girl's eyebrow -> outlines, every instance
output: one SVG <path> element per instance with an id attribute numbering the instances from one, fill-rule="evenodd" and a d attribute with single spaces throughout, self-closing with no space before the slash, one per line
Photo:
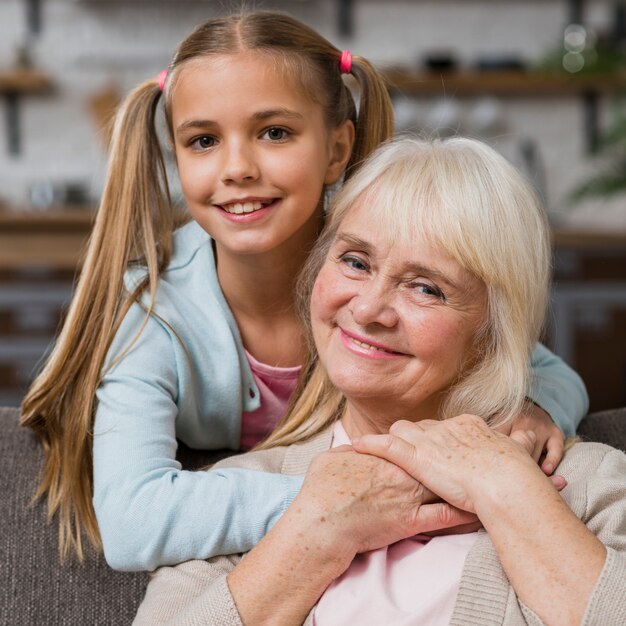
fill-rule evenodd
<path id="1" fill-rule="evenodd" d="M 184 132 L 189 129 L 206 129 L 215 126 L 215 122 L 208 120 L 189 120 L 180 124 L 176 129 L 176 134 L 180 134 Z"/>
<path id="2" fill-rule="evenodd" d="M 305 117 L 299 112 L 285 108 L 275 108 L 256 112 L 252 115 L 252 119 L 255 121 L 268 119 L 274 117 L 288 118 L 301 120 Z M 203 119 L 197 120 L 189 120 L 182 123 L 177 127 L 176 132 L 177 134 L 182 133 L 189 129 L 204 129 L 216 126 L 219 124 L 213 120 Z"/>
<path id="3" fill-rule="evenodd" d="M 278 108 L 272 109 L 256 112 L 252 117 L 257 120 L 262 120 L 267 119 L 273 117 L 284 117 L 298 119 L 304 119 L 304 116 L 300 113 L 296 111 L 289 109 L 280 107 Z"/>
<path id="4" fill-rule="evenodd" d="M 441 280 L 450 286 L 455 289 L 459 289 L 457 283 L 450 278 L 446 273 L 423 265 L 419 263 L 414 263 L 408 262 L 405 267 L 405 271 L 411 274 L 427 276 Z M 373 251 L 373 245 L 351 233 L 341 232 L 336 235 L 336 241 L 341 241 L 350 246 L 353 246 L 369 254 Z"/>

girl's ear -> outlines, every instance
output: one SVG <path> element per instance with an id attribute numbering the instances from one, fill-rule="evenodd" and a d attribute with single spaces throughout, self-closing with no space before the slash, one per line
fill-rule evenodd
<path id="1" fill-rule="evenodd" d="M 337 182 L 343 174 L 351 156 L 354 143 L 355 133 L 353 122 L 351 120 L 347 120 L 336 128 L 331 130 L 329 140 L 329 150 L 330 156 L 324 182 L 327 185 L 331 185 Z"/>

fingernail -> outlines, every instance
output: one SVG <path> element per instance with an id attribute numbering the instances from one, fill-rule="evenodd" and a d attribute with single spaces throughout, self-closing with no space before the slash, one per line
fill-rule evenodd
<path id="1" fill-rule="evenodd" d="M 526 432 L 528 437 L 532 440 L 530 441 L 536 441 L 536 434 L 535 432 L 531 430 L 527 430 Z"/>
<path id="2" fill-rule="evenodd" d="M 360 437 L 356 437 L 351 440 L 352 445 L 355 445 L 359 443 L 360 439 Z"/>
<path id="3" fill-rule="evenodd" d="M 567 482 L 565 478 L 560 475 L 558 475 L 554 477 L 555 486 L 556 486 L 558 490 L 563 489 L 566 485 L 567 487 Z"/>

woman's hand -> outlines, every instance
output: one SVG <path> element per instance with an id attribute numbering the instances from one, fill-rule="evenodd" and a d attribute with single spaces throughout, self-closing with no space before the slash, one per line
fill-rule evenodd
<path id="1" fill-rule="evenodd" d="M 545 453 L 540 465 L 545 474 L 550 476 L 554 471 L 562 459 L 564 452 L 564 435 L 552 420 L 548 413 L 532 402 L 526 403 L 522 412 L 514 423 L 495 428 L 499 432 L 511 436 L 516 432 L 534 431 L 536 439 L 531 452 L 534 460 L 538 462 Z"/>
<path id="2" fill-rule="evenodd" d="M 320 454 L 311 463 L 302 488 L 294 503 L 306 517 L 324 527 L 324 533 L 335 540 L 339 546 L 350 549 L 354 554 L 379 548 L 414 535 L 475 522 L 477 517 L 443 502 L 403 469 L 394 464 L 374 456 L 358 454 L 350 446 L 342 446 Z"/>
<path id="3" fill-rule="evenodd" d="M 490 536 L 505 572 L 519 599 L 538 614 L 545 624 L 572 624 L 581 622 L 590 596 L 604 563 L 606 552 L 604 547 L 567 506 L 528 454 L 535 446 L 536 438 L 532 431 L 515 431 L 510 438 L 492 430 L 477 416 L 463 415 L 449 420 L 413 423 L 401 421 L 391 426 L 389 435 L 366 435 L 352 442 L 355 449 L 393 461 L 436 493 L 457 507 L 477 513 Z"/>
<path id="4" fill-rule="evenodd" d="M 243 622 L 246 626 L 270 624 L 276 625 L 301 623 L 328 585 L 345 571 L 357 553 L 385 546 L 407 537 L 433 530 L 476 522 L 476 516 L 439 501 L 417 481 L 401 468 L 375 456 L 359 454 L 347 445 L 317 455 L 311 464 L 300 492 L 288 509 L 258 545 L 248 554 L 228 577 L 228 584 Z"/>
<path id="5" fill-rule="evenodd" d="M 521 476 L 541 477 L 539 470 L 529 453 L 534 449 L 536 439 L 533 432 L 518 431 L 510 438 L 489 428 L 481 418 L 470 415 L 463 415 L 442 421 L 426 420 L 418 422 L 398 421 L 392 425 L 388 435 L 366 435 L 352 442 L 357 451 L 375 455 L 396 464 L 452 505 L 466 511 L 477 512 L 481 499 L 488 497 L 505 497 L 511 486 L 519 481 Z"/>

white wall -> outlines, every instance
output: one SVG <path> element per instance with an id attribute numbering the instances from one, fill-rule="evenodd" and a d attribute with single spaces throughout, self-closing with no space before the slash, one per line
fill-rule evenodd
<path id="1" fill-rule="evenodd" d="M 102 185 L 106 157 L 87 106 L 89 96 L 113 83 L 125 91 L 166 66 L 175 46 L 194 25 L 240 2 L 221 0 L 43 0 L 43 31 L 31 47 L 38 65 L 50 72 L 58 86 L 53 96 L 31 97 L 22 99 L 22 153 L 16 157 L 7 154 L 4 110 L 0 112 L 0 198 L 21 206 L 27 202 L 29 185 L 42 180 L 84 182 L 96 198 Z M 449 50 L 468 65 L 482 54 L 515 54 L 533 63 L 558 43 L 567 17 L 566 0 L 423 0 L 355 0 L 355 34 L 350 40 L 337 36 L 336 0 L 296 0 L 272 2 L 245 2 L 247 6 L 284 9 L 307 22 L 336 43 L 383 64 L 417 64 L 426 51 Z M 498 134 L 492 139 L 515 161 L 520 138 L 535 141 L 546 173 L 546 192 L 551 211 L 572 224 L 626 228 L 625 200 L 617 201 L 599 211 L 600 201 L 590 202 L 575 211 L 564 211 L 566 194 L 580 175 L 592 168 L 584 148 L 582 104 L 576 99 L 524 99 L 503 101 L 499 106 Z M 10 66 L 16 47 L 26 39 L 24 0 L 0 0 L 0 66 Z M 606 1 L 587 2 L 586 22 L 602 31 L 610 22 L 610 2 Z M 463 131 L 473 132 L 471 120 L 478 102 L 470 100 L 461 102 L 453 125 Z M 441 103 L 431 99 L 416 103 L 415 118 L 419 124 L 439 115 Z M 608 104 L 602 104 L 605 118 Z"/>

